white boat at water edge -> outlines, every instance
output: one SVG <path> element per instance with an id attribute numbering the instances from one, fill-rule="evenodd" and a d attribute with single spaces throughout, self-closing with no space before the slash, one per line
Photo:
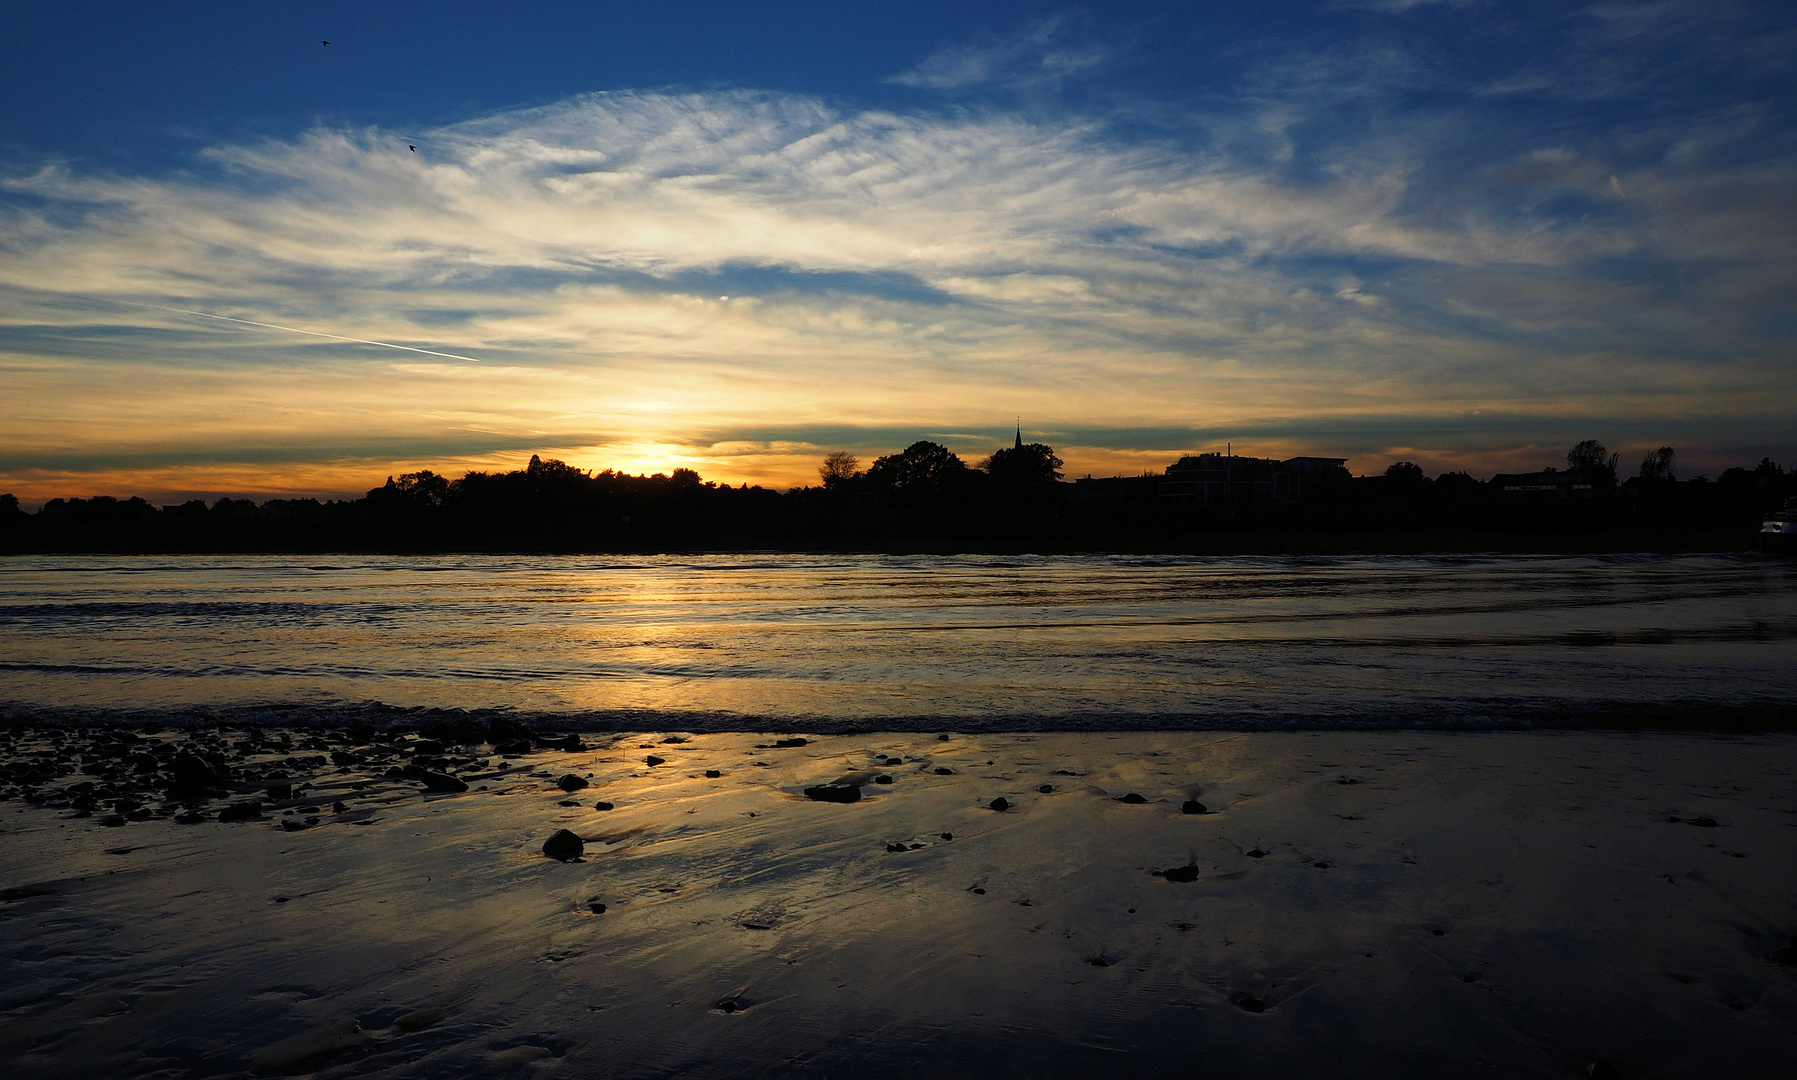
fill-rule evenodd
<path id="1" fill-rule="evenodd" d="M 1789 498 L 1782 509 L 1769 513 L 1763 523 L 1760 533 L 1761 546 L 1763 550 L 1789 553 L 1797 551 L 1797 498 Z"/>

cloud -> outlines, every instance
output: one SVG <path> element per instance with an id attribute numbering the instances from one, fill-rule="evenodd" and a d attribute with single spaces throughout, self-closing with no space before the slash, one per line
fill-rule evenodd
<path id="1" fill-rule="evenodd" d="M 1065 17 L 1034 22 L 1016 34 L 942 48 L 912 67 L 886 78 L 885 82 L 919 89 L 955 91 L 983 88 L 1026 89 L 1055 84 L 1070 76 L 1099 67 L 1115 57 L 1115 50 L 1096 44 L 1087 34 L 1071 34 Z"/>
<path id="2" fill-rule="evenodd" d="M 1202 139 L 1129 131 L 1091 116 L 987 110 L 858 110 L 809 96 L 748 91 L 596 94 L 452 124 L 403 141 L 378 128 L 319 127 L 293 139 L 212 146 L 186 174 L 149 178 L 42 164 L 0 178 L 0 368 L 12 408 L 0 444 L 0 480 L 114 462 L 179 471 L 207 461 L 343 461 L 360 469 L 501 459 L 533 447 L 578 449 L 591 465 L 705 462 L 708 476 L 803 482 L 816 446 L 804 432 L 974 431 L 1022 411 L 1029 426 L 1074 431 L 1292 431 L 1289 448 L 1327 451 L 1341 424 L 1375 424 L 1360 445 L 1416 445 L 1402 433 L 1475 412 L 1510 417 L 1514 431 L 1593 425 L 1765 425 L 1763 403 L 1797 391 L 1785 310 L 1797 238 L 1786 204 L 1797 159 L 1768 117 L 1749 108 L 1543 142 L 1463 105 L 1408 111 L 1383 87 L 1427 81 L 1431 67 L 1377 45 L 1268 64 L 1229 102 L 1191 120 Z M 928 70 L 1001 81 L 1054 42 L 1047 32 Z M 143 303 L 481 359 L 473 365 L 147 309 Z M 1083 434 L 1096 462 L 1123 451 Z"/>

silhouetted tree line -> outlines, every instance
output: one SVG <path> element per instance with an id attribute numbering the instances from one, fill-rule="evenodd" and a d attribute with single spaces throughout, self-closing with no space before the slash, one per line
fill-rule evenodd
<path id="1" fill-rule="evenodd" d="M 410 551 L 924 550 L 1343 550 L 1526 546 L 1735 548 L 1752 546 L 1763 514 L 1797 495 L 1797 475 L 1772 462 L 1679 480 L 1675 450 L 1664 446 L 1645 458 L 1634 476 L 1620 478 L 1618 458 L 1592 439 L 1568 452 L 1565 468 L 1481 481 L 1461 471 L 1429 477 L 1414 462 L 1396 462 L 1376 476 L 1307 479 L 1301 500 L 1241 499 L 1196 503 L 1169 498 L 1159 474 L 1066 482 L 1054 448 L 1020 439 L 972 466 L 935 442 L 918 441 L 865 467 L 849 452 L 832 453 L 820 463 L 819 484 L 785 492 L 707 482 L 689 468 L 652 476 L 588 470 L 533 456 L 524 470 L 468 473 L 453 480 L 430 471 L 402 474 L 354 500 L 276 499 L 260 503 L 230 498 L 157 507 L 140 498 L 58 498 L 27 514 L 13 495 L 0 495 L 0 552 Z"/>

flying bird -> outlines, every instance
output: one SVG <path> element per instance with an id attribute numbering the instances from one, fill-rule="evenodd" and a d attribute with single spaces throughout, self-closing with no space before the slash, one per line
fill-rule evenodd
<path id="1" fill-rule="evenodd" d="M 332 42 L 325 40 L 321 42 L 323 46 L 328 47 Z"/>
<path id="2" fill-rule="evenodd" d="M 416 146 L 408 144 L 408 149 L 415 153 L 416 151 Z"/>

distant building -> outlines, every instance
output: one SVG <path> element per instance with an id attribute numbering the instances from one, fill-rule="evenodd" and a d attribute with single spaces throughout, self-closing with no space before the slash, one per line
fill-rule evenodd
<path id="1" fill-rule="evenodd" d="M 1182 458 L 1167 468 L 1157 487 L 1160 498 L 1180 502 L 1207 503 L 1224 499 L 1256 501 L 1292 501 L 1320 493 L 1322 488 L 1347 481 L 1346 458 L 1298 457 L 1284 460 L 1206 453 Z"/>
<path id="2" fill-rule="evenodd" d="M 1594 494 L 1594 485 L 1579 472 L 1549 468 L 1539 472 L 1516 474 L 1496 474 L 1489 483 L 1505 495 L 1568 498 L 1591 498 Z"/>

